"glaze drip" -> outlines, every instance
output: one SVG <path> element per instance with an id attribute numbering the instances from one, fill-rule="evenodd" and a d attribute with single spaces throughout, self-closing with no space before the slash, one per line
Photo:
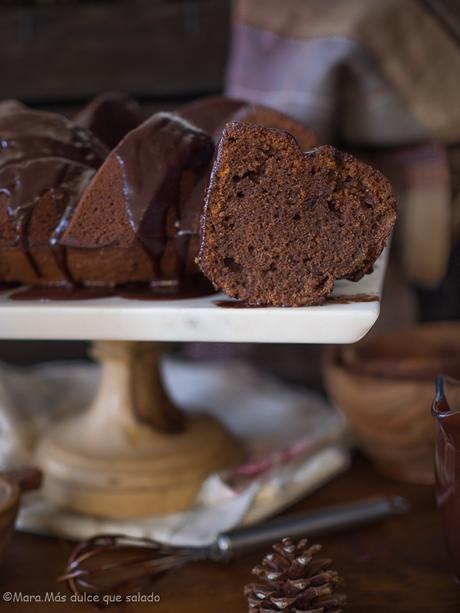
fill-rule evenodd
<path id="1" fill-rule="evenodd" d="M 71 282 L 71 277 L 66 267 L 64 248 L 59 245 L 59 237 L 65 229 L 66 220 L 75 206 L 83 190 L 95 173 L 91 167 L 62 158 L 49 157 L 10 164 L 0 170 L 0 193 L 3 197 L 7 216 L 16 233 L 12 238 L 18 241 L 25 256 L 37 276 L 41 277 L 41 271 L 34 255 L 34 248 L 48 246 L 52 249 L 57 265 L 67 281 Z M 30 238 L 29 228 L 35 215 L 39 215 L 43 207 L 52 202 L 53 211 L 44 222 L 37 224 L 33 239 Z"/>
<path id="2" fill-rule="evenodd" d="M 153 273 L 153 282 L 165 280 L 162 268 L 162 261 L 169 244 L 174 251 L 176 266 L 176 272 L 173 280 L 180 284 L 183 276 L 189 241 L 193 233 L 189 229 L 182 227 L 182 210 L 193 188 L 206 169 L 212 157 L 213 147 L 211 140 L 205 133 L 180 118 L 167 113 L 158 113 L 142 126 L 142 131 L 132 133 L 130 138 L 124 139 L 116 151 L 116 158 L 122 176 L 123 192 L 127 211 L 132 228 L 152 263 Z"/>
<path id="3" fill-rule="evenodd" d="M 7 101 L 0 104 L 0 163 L 2 167 L 8 164 L 36 158 L 50 157 L 62 157 L 72 160 L 97 168 L 106 157 L 107 151 L 104 145 L 88 131 L 60 115 L 42 111 L 32 111 L 16 101 Z"/>

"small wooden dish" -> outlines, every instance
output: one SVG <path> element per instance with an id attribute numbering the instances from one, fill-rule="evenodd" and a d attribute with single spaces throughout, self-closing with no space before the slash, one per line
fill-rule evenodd
<path id="1" fill-rule="evenodd" d="M 409 329 L 373 337 L 352 346 L 332 347 L 327 354 L 325 368 L 325 382 L 329 395 L 348 420 L 356 434 L 360 446 L 373 460 L 380 471 L 389 476 L 405 481 L 420 483 L 432 483 L 434 479 L 433 465 L 434 427 L 430 409 L 434 394 L 435 375 L 444 374 L 460 378 L 460 322 L 442 322 L 415 326 Z"/>
<path id="2" fill-rule="evenodd" d="M 14 530 L 15 522 L 20 502 L 22 492 L 38 488 L 41 483 L 41 475 L 40 471 L 34 468 L 24 468 L 0 473 L 0 560 L 4 555 Z"/>

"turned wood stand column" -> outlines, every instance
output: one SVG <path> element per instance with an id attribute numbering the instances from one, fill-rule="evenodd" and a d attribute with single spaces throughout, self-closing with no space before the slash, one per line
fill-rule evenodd
<path id="1" fill-rule="evenodd" d="M 56 424 L 40 442 L 36 451 L 36 458 L 45 475 L 44 494 L 53 503 L 83 513 L 115 518 L 138 517 L 163 514 L 183 510 L 191 503 L 203 479 L 210 473 L 237 463 L 242 455 L 239 446 L 216 420 L 206 415 L 185 415 L 174 406 L 167 396 L 161 382 L 158 365 L 163 346 L 158 343 L 114 341 L 93 342 L 92 354 L 102 365 L 99 389 L 91 406 L 81 415 Z"/>

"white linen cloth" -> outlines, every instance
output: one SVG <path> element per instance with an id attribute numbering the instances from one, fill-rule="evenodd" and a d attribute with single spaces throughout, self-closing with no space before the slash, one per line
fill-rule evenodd
<path id="1" fill-rule="evenodd" d="M 244 443 L 248 453 L 245 464 L 228 474 L 224 473 L 211 475 L 203 484 L 192 508 L 184 512 L 160 517 L 126 520 L 113 520 L 80 515 L 51 505 L 38 493 L 26 495 L 18 520 L 18 528 L 26 531 L 77 539 L 87 538 L 97 533 L 121 533 L 134 536 L 144 536 L 175 544 L 204 545 L 213 541 L 218 533 L 266 518 L 314 490 L 347 468 L 349 464 L 346 429 L 342 418 L 316 393 L 294 388 L 278 381 L 243 362 L 193 363 L 167 358 L 163 364 L 163 374 L 166 386 L 173 401 L 185 411 L 192 411 L 196 407 L 217 417 Z M 0 367 L 0 462 L 3 467 L 31 463 L 35 441 L 56 419 L 71 415 L 87 406 L 94 395 L 97 386 L 99 367 L 92 364 L 69 363 L 65 364 L 47 364 L 29 368 Z"/>

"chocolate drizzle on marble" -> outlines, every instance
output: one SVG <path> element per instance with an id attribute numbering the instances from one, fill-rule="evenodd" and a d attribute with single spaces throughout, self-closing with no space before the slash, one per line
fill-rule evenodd
<path id="1" fill-rule="evenodd" d="M 190 277 L 178 286 L 174 284 L 169 286 L 163 285 L 156 286 L 138 283 L 128 284 L 116 287 L 100 286 L 82 286 L 76 285 L 31 287 L 12 292 L 9 298 L 14 301 L 34 301 L 45 302 L 83 300 L 117 297 L 129 300 L 152 301 L 185 300 L 209 296 L 217 292 L 204 277 Z M 14 285 L 4 286 L 3 291 L 11 291 L 15 289 Z M 0 284 L 0 293 L 3 288 Z"/>

